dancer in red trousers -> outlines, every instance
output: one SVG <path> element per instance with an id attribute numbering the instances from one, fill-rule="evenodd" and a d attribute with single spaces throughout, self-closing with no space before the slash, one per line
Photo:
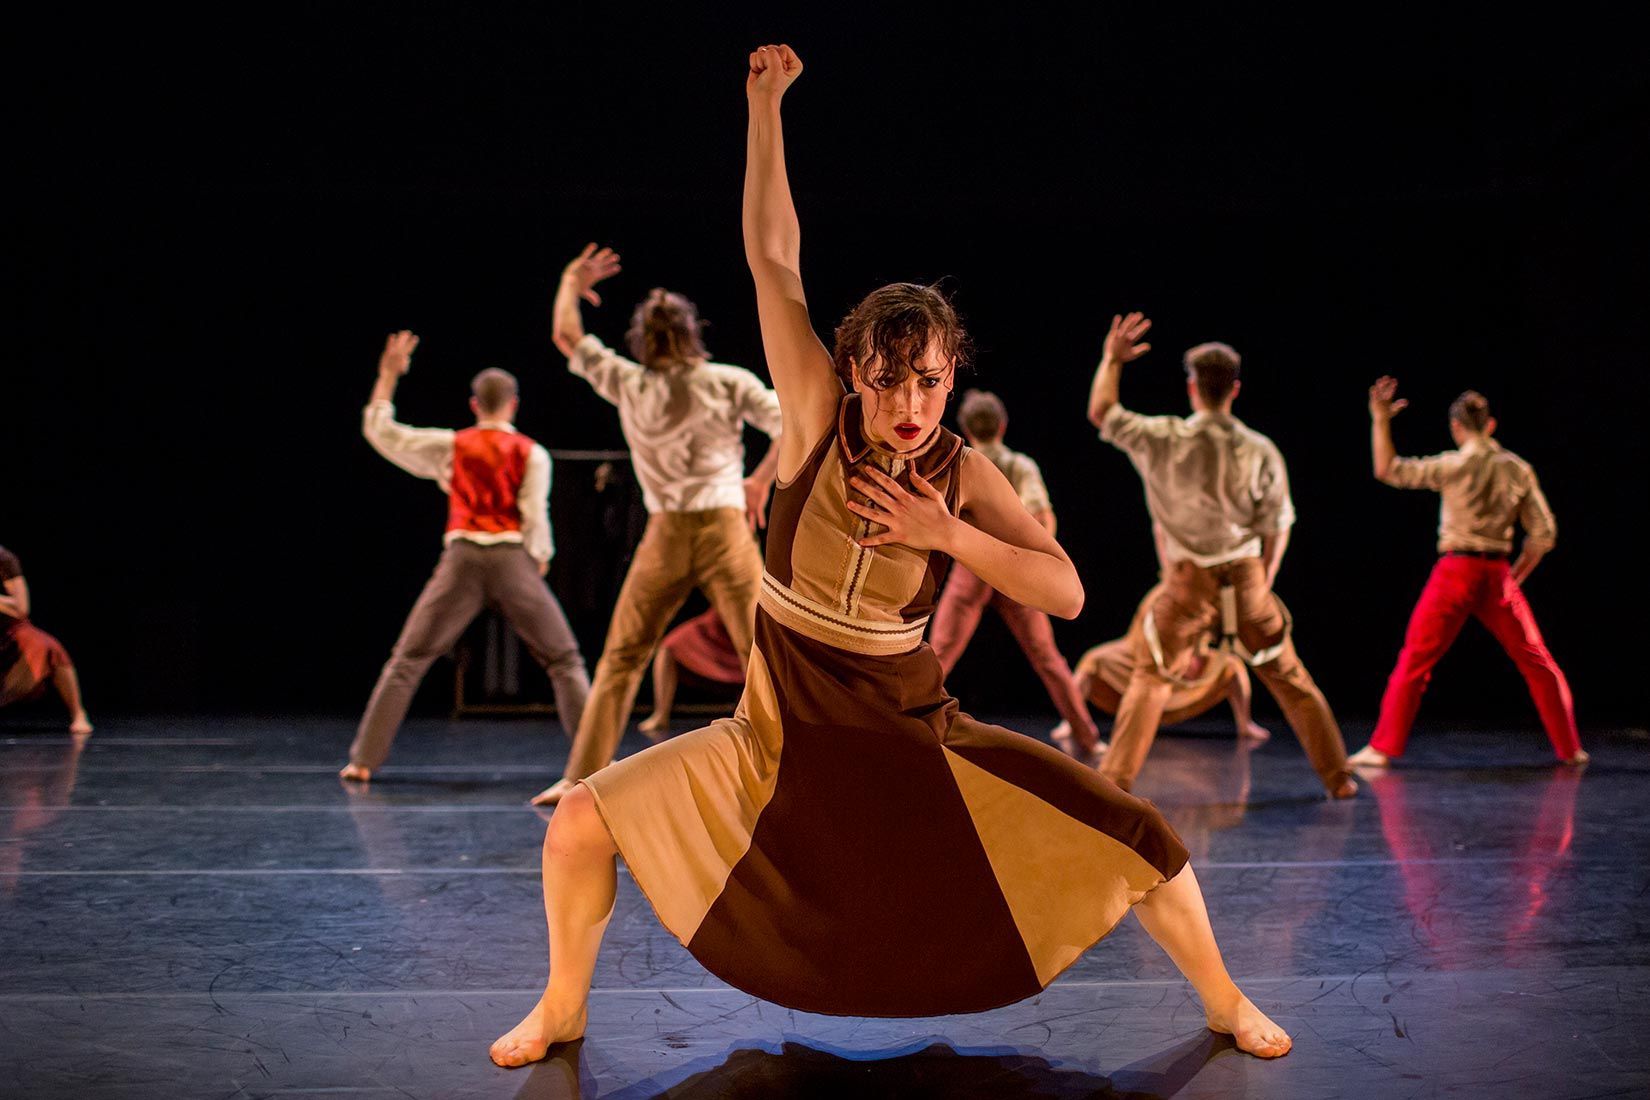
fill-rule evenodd
<path id="1" fill-rule="evenodd" d="M 1378 767 L 1401 755 L 1434 666 L 1450 648 L 1469 617 L 1476 617 L 1495 636 L 1523 675 L 1557 757 L 1566 764 L 1579 765 L 1589 760 L 1579 741 L 1569 683 L 1545 644 L 1521 585 L 1554 544 L 1556 529 L 1551 511 L 1529 464 L 1492 440 L 1497 424 L 1483 395 L 1465 391 L 1449 408 L 1449 430 L 1458 449 L 1421 459 L 1397 457 L 1389 422 L 1408 402 L 1396 398 L 1397 380 L 1383 376 L 1370 390 L 1373 466 L 1376 478 L 1394 487 L 1433 490 L 1441 495 L 1438 560 L 1408 623 L 1404 644 L 1383 696 L 1378 723 L 1370 744 L 1350 758 L 1349 764 Z M 1515 523 L 1521 524 L 1526 535 L 1517 558 L 1510 562 Z"/>

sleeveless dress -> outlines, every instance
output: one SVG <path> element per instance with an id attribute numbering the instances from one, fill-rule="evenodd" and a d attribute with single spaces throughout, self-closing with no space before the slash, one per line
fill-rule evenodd
<path id="1" fill-rule="evenodd" d="M 735 715 L 623 759 L 584 780 L 635 880 L 665 927 L 714 975 L 745 992 L 792 1009 L 837 1015 L 907 1017 L 983 1011 L 1035 995 L 1116 925 L 1132 904 L 1183 868 L 1188 852 L 1157 810 L 1046 744 L 965 716 L 944 689 L 939 662 L 921 636 L 950 562 L 944 555 L 893 545 L 864 549 L 856 543 L 873 526 L 846 509 L 854 470 L 873 463 L 907 486 L 913 467 L 956 507 L 962 462 L 982 460 L 944 428 L 915 456 L 886 453 L 864 440 L 857 396 L 845 397 L 835 429 L 819 442 L 796 477 L 776 489 L 745 691 Z"/>

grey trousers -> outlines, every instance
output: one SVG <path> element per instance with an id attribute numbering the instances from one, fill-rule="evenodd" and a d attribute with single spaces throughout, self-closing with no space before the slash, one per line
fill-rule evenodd
<path id="1" fill-rule="evenodd" d="M 537 572 L 537 565 L 519 544 L 508 543 L 486 546 L 460 539 L 448 545 L 414 606 L 371 695 L 350 750 L 350 763 L 374 770 L 384 762 L 416 690 L 433 661 L 450 650 L 486 604 L 495 605 L 551 679 L 559 719 L 569 733 L 578 729 L 590 687 L 585 664 L 560 605 Z"/>

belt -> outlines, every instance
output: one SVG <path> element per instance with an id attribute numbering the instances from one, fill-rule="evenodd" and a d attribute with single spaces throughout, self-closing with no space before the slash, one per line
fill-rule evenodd
<path id="1" fill-rule="evenodd" d="M 1441 557 L 1467 557 L 1488 560 L 1507 560 L 1509 556 L 1506 552 L 1494 551 L 1462 550 L 1448 550 L 1441 553 Z"/>
<path id="2" fill-rule="evenodd" d="M 795 592 L 764 570 L 758 595 L 758 603 L 774 620 L 791 629 L 829 645 L 861 654 L 883 656 L 902 654 L 914 649 L 920 644 L 930 616 L 924 616 L 910 623 L 863 619 L 846 615 Z"/>

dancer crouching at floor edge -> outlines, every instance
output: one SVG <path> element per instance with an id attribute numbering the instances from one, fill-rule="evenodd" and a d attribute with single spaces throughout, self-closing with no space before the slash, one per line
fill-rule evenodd
<path id="1" fill-rule="evenodd" d="M 1225 969 L 1185 847 L 1156 810 L 1045 743 L 970 719 L 944 691 L 939 662 L 920 636 L 952 558 L 1011 599 L 1067 618 L 1079 613 L 1084 595 L 1076 571 L 1053 537 L 1026 512 L 1004 475 L 939 423 L 968 339 L 949 302 L 932 288 L 897 283 L 874 291 L 837 327 L 834 356 L 812 330 L 799 273 L 800 232 L 785 171 L 779 102 L 803 66 L 788 46 L 766 46 L 750 55 L 744 227 L 765 349 L 785 421 L 762 588 L 744 695 L 735 716 L 645 750 L 586 778 L 559 803 L 542 847 L 551 976 L 539 1004 L 490 1049 L 496 1063 L 519 1066 L 584 1033 L 592 972 L 615 897 L 619 853 L 661 922 L 711 973 L 749 994 L 802 1011 L 855 1016 L 915 1017 L 988 1010 L 1038 993 L 1131 910 L 1196 988 L 1211 1028 L 1235 1035 L 1239 1048 L 1267 1058 L 1287 1053 L 1291 1039 L 1240 992 Z"/>

